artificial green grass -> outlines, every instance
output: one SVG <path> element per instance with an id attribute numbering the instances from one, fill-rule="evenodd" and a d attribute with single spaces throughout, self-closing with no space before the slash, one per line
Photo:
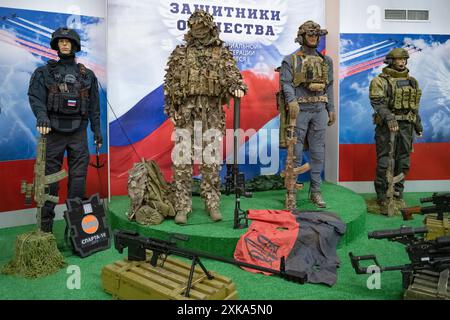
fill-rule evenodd
<path id="1" fill-rule="evenodd" d="M 129 208 L 129 200 L 128 196 L 113 197 L 108 209 L 110 213 L 110 223 L 113 229 L 125 229 L 137 231 L 141 234 L 167 240 L 170 234 L 181 233 L 189 236 L 189 243 L 180 243 L 179 246 L 204 251 L 231 258 L 238 239 L 248 229 L 233 229 L 235 198 L 234 194 L 229 196 L 222 196 L 220 209 L 224 219 L 220 222 L 212 222 L 204 208 L 203 201 L 197 196 L 193 198 L 193 209 L 189 217 L 187 225 L 176 225 L 173 219 L 168 219 L 159 225 L 149 226 L 144 226 L 128 220 L 126 213 Z M 363 198 L 349 189 L 329 183 L 323 183 L 321 189 L 327 204 L 327 211 L 336 212 L 347 225 L 347 231 L 339 243 L 339 247 L 347 244 L 356 238 L 364 227 L 366 207 Z M 284 209 L 285 190 L 275 190 L 271 191 L 255 192 L 252 198 L 241 198 L 241 206 L 242 210 L 253 209 L 270 209 L 277 210 Z M 309 183 L 305 183 L 304 190 L 297 193 L 297 206 L 302 210 L 318 210 L 308 199 Z"/>
<path id="2" fill-rule="evenodd" d="M 243 271 L 237 267 L 214 261 L 204 260 L 204 264 L 207 268 L 232 278 L 236 285 L 240 299 L 247 300 L 261 299 L 266 300 L 313 300 L 336 299 L 344 300 L 361 299 L 402 299 L 402 291 L 401 276 L 400 272 L 389 272 L 381 274 L 381 290 L 369 290 L 366 286 L 368 275 L 356 275 L 351 266 L 347 253 L 351 251 L 357 255 L 373 253 L 377 255 L 379 262 L 383 265 L 395 265 L 407 263 L 408 259 L 403 245 L 382 240 L 367 240 L 367 231 L 398 228 L 402 225 L 415 226 L 422 226 L 422 217 L 418 216 L 412 221 L 403 222 L 400 217 L 388 217 L 373 215 L 366 215 L 366 227 L 355 240 L 338 249 L 338 254 L 343 264 L 338 271 L 338 283 L 331 288 L 326 286 L 309 284 L 301 285 L 272 276 L 268 277 Z M 69 275 L 64 268 L 57 273 L 47 277 L 34 280 L 29 280 L 15 276 L 8 276 L 0 275 L 0 299 L 47 299 L 51 300 L 70 299 L 83 299 L 88 300 L 112 298 L 102 291 L 100 274 L 103 266 L 123 258 L 114 248 L 98 253 L 90 257 L 83 259 L 73 255 L 64 245 L 63 241 L 64 221 L 56 221 L 55 226 L 55 233 L 60 249 L 65 257 L 68 265 L 78 265 L 81 270 L 81 290 L 68 290 L 66 283 Z M 0 230 L 0 266 L 11 260 L 14 241 L 17 234 L 32 230 L 35 226 L 26 226 Z M 429 196 L 429 193 L 405 194 L 406 203 L 411 206 L 419 204 L 419 198 Z M 374 195 L 363 195 L 368 198 Z"/>

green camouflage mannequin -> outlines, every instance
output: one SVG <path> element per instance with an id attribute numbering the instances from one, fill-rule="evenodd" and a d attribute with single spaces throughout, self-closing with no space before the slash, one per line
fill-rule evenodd
<path id="1" fill-rule="evenodd" d="M 419 113 L 419 105 L 421 94 L 417 80 L 409 75 L 409 71 L 406 66 L 409 55 L 405 49 L 395 47 L 386 57 L 385 62 L 388 66 L 383 69 L 382 73 L 372 80 L 370 86 L 370 100 L 374 111 L 375 135 L 377 158 L 376 178 L 374 184 L 381 213 L 386 214 L 387 207 L 386 191 L 388 187 L 386 176 L 389 161 L 390 137 L 391 131 L 396 134 L 394 146 L 394 177 L 402 173 L 406 176 L 410 168 L 410 156 L 414 135 L 422 136 L 423 130 Z M 403 200 L 404 179 L 394 185 L 394 198 L 398 208 L 406 206 Z"/>
<path id="2" fill-rule="evenodd" d="M 214 140 L 220 144 L 221 137 L 215 137 L 208 141 L 203 141 L 201 145 L 194 145 L 194 122 L 201 122 L 202 133 L 210 129 L 215 129 L 223 135 L 225 131 L 225 115 L 222 105 L 228 103 L 231 96 L 242 97 L 247 89 L 231 52 L 224 45 L 223 41 L 219 39 L 219 33 L 211 15 L 202 10 L 196 10 L 188 20 L 189 30 L 184 38 L 186 44 L 177 46 L 169 58 L 165 78 L 164 88 L 165 100 L 165 112 L 174 124 L 175 130 L 182 129 L 187 130 L 190 134 L 192 149 L 186 151 L 194 156 Z M 202 175 L 201 196 L 205 202 L 205 207 L 213 221 L 218 221 L 222 219 L 219 208 L 220 202 L 220 178 L 219 174 L 220 166 L 220 151 L 218 147 L 212 160 L 206 161 L 202 159 L 200 170 Z M 191 191 L 192 185 L 192 171 L 194 158 L 190 157 L 190 161 L 178 162 L 173 158 L 173 170 L 175 189 L 177 200 L 175 207 L 176 214 L 175 222 L 179 224 L 187 224 L 187 216 L 192 207 Z"/>

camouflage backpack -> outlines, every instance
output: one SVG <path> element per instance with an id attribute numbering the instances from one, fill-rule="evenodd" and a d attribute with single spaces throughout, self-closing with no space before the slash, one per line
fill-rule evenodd
<path id="1" fill-rule="evenodd" d="M 156 162 L 152 160 L 148 161 L 143 160 L 143 162 L 135 163 L 133 167 L 129 172 L 128 185 L 128 192 L 130 199 L 130 208 L 128 212 L 128 218 L 131 220 L 135 219 L 138 223 L 146 225 L 156 225 L 161 223 L 166 217 L 175 217 L 175 212 L 173 204 L 171 200 L 170 190 Z"/>

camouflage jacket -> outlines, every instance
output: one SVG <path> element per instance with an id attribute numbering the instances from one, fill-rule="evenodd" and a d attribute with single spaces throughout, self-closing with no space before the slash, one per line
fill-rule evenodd
<path id="1" fill-rule="evenodd" d="M 210 46 L 204 47 L 191 45 L 178 45 L 170 56 L 167 65 L 164 85 L 165 105 L 165 113 L 170 117 L 175 117 L 188 98 L 198 96 L 206 96 L 219 98 L 221 104 L 227 104 L 233 91 L 239 89 L 246 91 L 247 88 L 242 79 L 242 76 L 230 51 L 227 47 L 221 46 Z"/>
<path id="2" fill-rule="evenodd" d="M 370 83 L 369 94 L 370 101 L 376 115 L 375 124 L 381 124 L 391 120 L 398 119 L 399 116 L 406 115 L 410 116 L 410 121 L 421 127 L 420 118 L 418 112 L 421 94 L 421 91 L 417 80 L 409 75 L 409 71 L 407 68 L 404 72 L 397 71 L 389 67 L 385 67 L 380 75 L 376 76 Z"/>

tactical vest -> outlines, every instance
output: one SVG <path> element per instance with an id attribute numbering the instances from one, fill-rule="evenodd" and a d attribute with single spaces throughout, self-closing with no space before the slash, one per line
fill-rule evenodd
<path id="1" fill-rule="evenodd" d="M 88 111 L 90 83 L 86 73 L 86 67 L 82 64 L 78 64 L 79 68 L 77 74 L 66 74 L 64 76 L 57 71 L 57 61 L 53 60 L 48 61 L 47 69 L 52 80 L 49 84 L 46 84 L 48 89 L 47 108 L 52 128 L 57 131 L 62 132 L 74 132 L 79 128 L 82 120 L 88 118 Z"/>
<path id="2" fill-rule="evenodd" d="M 305 55 L 301 52 L 296 52 L 298 53 L 292 55 L 292 64 L 294 72 L 293 83 L 294 86 L 297 87 L 301 85 L 307 88 L 311 91 L 315 92 L 324 91 L 326 86 L 329 83 L 328 78 L 328 70 L 329 68 L 322 56 Z M 297 68 L 297 60 L 299 56 L 301 60 L 301 69 Z"/>
<path id="3" fill-rule="evenodd" d="M 223 59 L 221 59 L 221 47 L 210 47 L 201 49 L 194 47 L 186 47 L 186 59 L 180 62 L 183 64 L 180 76 L 181 89 L 184 96 L 192 96 L 199 95 L 219 97 L 219 96 L 224 95 L 227 88 L 225 81 L 226 77 L 224 73 L 225 68 Z"/>
<path id="4" fill-rule="evenodd" d="M 388 103 L 388 107 L 395 113 L 404 113 L 404 111 L 415 111 L 419 108 L 420 100 L 422 93 L 418 86 L 417 80 L 413 78 L 409 77 L 405 78 L 395 78 L 381 73 L 380 77 L 386 79 L 388 83 L 388 96 L 389 98 Z"/>

